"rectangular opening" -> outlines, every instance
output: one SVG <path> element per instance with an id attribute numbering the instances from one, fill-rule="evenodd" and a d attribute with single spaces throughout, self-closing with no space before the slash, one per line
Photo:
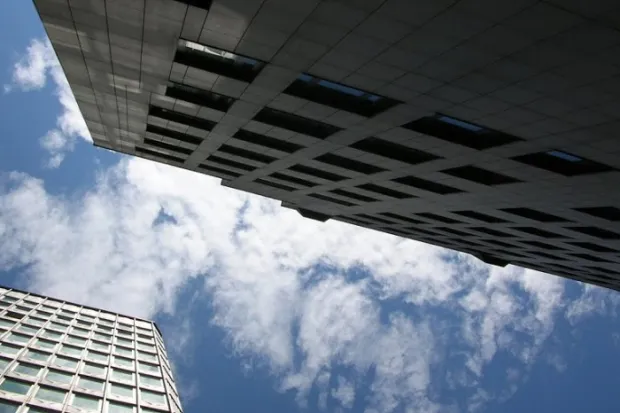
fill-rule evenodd
<path id="1" fill-rule="evenodd" d="M 462 231 L 451 228 L 441 227 L 436 229 L 440 230 L 440 231 L 459 236 L 460 237 L 470 237 L 473 235 Z"/>
<path id="2" fill-rule="evenodd" d="M 393 189 L 388 188 L 373 184 L 364 184 L 356 187 L 368 191 L 380 194 L 397 199 L 401 199 L 416 198 L 415 196 L 397 191 Z"/>
<path id="3" fill-rule="evenodd" d="M 471 228 L 471 230 L 481 233 L 482 233 L 503 238 L 509 238 L 514 237 L 513 235 L 496 230 L 490 228 L 482 227 L 473 227 L 475 228 Z"/>
<path id="4" fill-rule="evenodd" d="M 459 221 L 451 218 L 436 214 L 432 213 L 417 213 L 416 215 L 420 217 L 426 218 L 435 221 L 449 224 L 453 224 L 462 223 Z"/>
<path id="5" fill-rule="evenodd" d="M 423 222 L 412 218 L 392 213 L 388 212 L 384 212 L 379 214 L 381 215 L 398 220 L 409 223 L 419 225 L 419 224 L 423 224 Z"/>
<path id="6" fill-rule="evenodd" d="M 549 239 L 557 238 L 561 238 L 565 236 L 561 235 L 548 231 L 533 227 L 514 227 L 512 229 L 526 233 L 545 238 L 551 238 Z"/>
<path id="7" fill-rule="evenodd" d="M 325 154 L 315 158 L 315 160 L 328 164 L 353 171 L 365 174 L 373 174 L 385 171 L 385 169 L 372 165 L 347 158 L 332 154 Z"/>
<path id="8" fill-rule="evenodd" d="M 134 151 L 138 154 L 146 155 L 162 159 L 173 162 L 182 163 L 184 163 L 185 160 L 181 158 L 166 154 L 151 150 L 147 148 L 136 146 Z"/>
<path id="9" fill-rule="evenodd" d="M 263 185 L 282 190 L 292 192 L 296 190 L 296 188 L 295 188 L 281 184 L 272 182 L 262 179 L 258 179 L 254 182 L 256 182 Z"/>
<path id="10" fill-rule="evenodd" d="M 210 91 L 205 90 L 190 86 L 171 82 L 167 87 L 165 95 L 172 98 L 178 99 L 198 105 L 225 112 L 229 109 L 236 100 L 236 99 Z"/>
<path id="11" fill-rule="evenodd" d="M 289 170 L 308 175 L 334 182 L 345 180 L 346 178 L 342 176 L 303 165 L 298 164 L 290 167 L 289 166 Z"/>
<path id="12" fill-rule="evenodd" d="M 563 248 L 559 247 L 559 246 L 541 242 L 540 241 L 526 240 L 520 240 L 521 243 L 540 248 L 543 250 L 563 250 Z M 537 254 L 542 256 L 543 253 L 540 251 L 536 251 Z M 553 257 L 554 259 L 558 259 L 557 257 Z"/>
<path id="13" fill-rule="evenodd" d="M 352 144 L 351 147 L 364 152 L 370 153 L 412 165 L 415 165 L 433 160 L 440 159 L 440 157 L 429 153 L 392 142 L 374 137 L 370 138 L 367 138 Z"/>
<path id="14" fill-rule="evenodd" d="M 205 170 L 205 171 L 217 174 L 222 174 L 230 176 L 237 178 L 241 176 L 241 174 L 224 169 L 216 167 L 209 165 L 201 164 L 198 168 Z"/>
<path id="15" fill-rule="evenodd" d="M 415 236 L 418 234 L 422 234 L 434 237 L 441 235 L 435 232 L 417 227 L 410 227 L 405 229 L 411 233 Z"/>
<path id="16" fill-rule="evenodd" d="M 210 131 L 216 126 L 216 122 L 192 116 L 179 112 L 154 106 L 149 106 L 149 115 L 163 119 L 199 129 Z"/>
<path id="17" fill-rule="evenodd" d="M 526 253 L 553 260 L 563 260 L 563 259 L 557 256 L 540 251 L 529 251 Z M 543 243 L 539 243 L 535 241 L 531 241 L 531 243 L 532 243 L 545 244 Z"/>
<path id="18" fill-rule="evenodd" d="M 346 197 L 360 201 L 367 202 L 377 202 L 377 200 L 373 198 L 362 195 L 341 189 L 330 190 L 331 193 Z"/>
<path id="19" fill-rule="evenodd" d="M 411 130 L 474 149 L 481 150 L 513 143 L 522 140 L 515 136 L 491 129 L 449 116 L 440 114 L 430 117 L 424 117 L 404 125 L 401 127 Z"/>
<path id="20" fill-rule="evenodd" d="M 501 210 L 505 212 L 525 218 L 540 222 L 567 222 L 568 220 L 564 218 L 553 215 L 528 208 L 507 208 Z"/>
<path id="21" fill-rule="evenodd" d="M 424 190 L 435 193 L 444 195 L 448 194 L 464 192 L 459 189 L 454 188 L 449 186 L 433 182 L 412 176 L 406 176 L 399 178 L 393 179 L 392 181 L 400 183 L 418 189 Z"/>
<path id="22" fill-rule="evenodd" d="M 144 138 L 144 144 L 166 150 L 186 155 L 190 155 L 193 151 L 190 149 L 185 148 L 159 141 L 148 138 Z"/>
<path id="23" fill-rule="evenodd" d="M 285 141 L 260 134 L 242 129 L 241 129 L 233 135 L 235 139 L 277 150 L 288 153 L 292 153 L 303 148 L 303 146 L 290 142 Z"/>
<path id="24" fill-rule="evenodd" d="M 355 204 L 345 201 L 319 194 L 310 194 L 307 196 L 314 198 L 329 202 L 338 204 L 349 207 L 351 206 L 355 206 Z"/>
<path id="25" fill-rule="evenodd" d="M 256 59 L 226 51 L 218 48 L 186 40 L 180 39 L 174 61 L 183 64 L 227 77 L 247 82 L 252 82 L 264 67 L 265 63 Z M 196 3 L 200 0 L 192 0 Z"/>
<path id="26" fill-rule="evenodd" d="M 188 143 L 196 145 L 200 145 L 203 141 L 203 139 L 195 136 L 173 130 L 153 125 L 148 124 L 146 127 L 146 132 L 152 133 L 163 136 L 178 140 L 182 142 Z"/>
<path id="27" fill-rule="evenodd" d="M 620 234 L 607 230 L 595 227 L 582 226 L 584 227 L 569 227 L 569 229 L 578 232 L 595 237 L 602 239 L 620 239 Z"/>
<path id="28" fill-rule="evenodd" d="M 575 210 L 592 216 L 610 221 L 614 221 L 615 222 L 620 221 L 620 209 L 613 207 L 608 206 L 606 207 L 598 207 L 576 208 Z"/>
<path id="29" fill-rule="evenodd" d="M 587 249 L 591 251 L 605 253 L 614 253 L 618 251 L 616 250 L 598 245 L 593 243 L 587 242 L 569 242 L 568 244 L 576 246 L 582 248 Z"/>
<path id="30" fill-rule="evenodd" d="M 391 221 L 378 217 L 366 214 L 356 214 L 356 216 L 361 218 L 366 219 L 372 222 L 382 223 L 385 224 L 393 225 L 395 224 Z"/>
<path id="31" fill-rule="evenodd" d="M 273 178 L 298 184 L 299 185 L 307 187 L 314 187 L 318 185 L 317 183 L 312 182 L 295 177 L 290 176 L 280 173 L 274 173 L 270 175 Z"/>
<path id="32" fill-rule="evenodd" d="M 239 169 L 250 172 L 256 170 L 256 167 L 239 162 L 228 159 L 213 155 L 210 155 L 205 161 L 215 163 L 222 165 L 233 167 Z"/>
<path id="33" fill-rule="evenodd" d="M 209 10 L 212 4 L 212 0 L 175 0 L 182 3 L 199 8 L 206 9 L 204 10 Z"/>
<path id="34" fill-rule="evenodd" d="M 481 241 L 491 244 L 491 246 L 496 247 L 500 247 L 508 249 L 513 249 L 518 248 L 517 246 L 495 239 L 481 239 Z"/>
<path id="35" fill-rule="evenodd" d="M 466 166 L 448 169 L 441 171 L 446 174 L 459 178 L 489 186 L 499 185 L 522 182 L 517 179 L 481 168 L 469 165 L 471 166 Z"/>
<path id="36" fill-rule="evenodd" d="M 320 139 L 324 139 L 341 130 L 341 128 L 325 123 L 268 107 L 264 107 L 253 119 L 257 121 L 310 136 Z"/>
<path id="37" fill-rule="evenodd" d="M 576 254 L 572 254 L 572 256 L 584 259 L 589 261 L 596 262 L 612 262 L 608 260 L 600 257 L 585 253 L 574 253 Z"/>
<path id="38" fill-rule="evenodd" d="M 352 217 L 343 216 L 338 218 L 341 220 L 347 222 L 354 223 L 354 224 L 366 227 L 371 227 L 373 224 L 369 222 L 353 217 Z"/>
<path id="39" fill-rule="evenodd" d="M 465 210 L 461 211 L 453 211 L 452 213 L 480 221 L 490 223 L 501 223 L 506 222 L 505 220 L 492 216 L 478 212 L 474 211 L 468 211 Z"/>
<path id="40" fill-rule="evenodd" d="M 550 151 L 530 154 L 514 157 L 513 160 L 535 167 L 566 176 L 574 176 L 583 175 L 613 171 L 614 168 L 597 162 L 588 160 L 559 150 L 552 150 Z"/>
<path id="41" fill-rule="evenodd" d="M 284 93 L 318 103 L 367 117 L 374 116 L 400 103 L 399 101 L 378 95 L 338 83 L 303 73 L 284 91 Z"/>
<path id="42" fill-rule="evenodd" d="M 218 152 L 222 152 L 252 160 L 263 163 L 270 163 L 278 159 L 277 158 L 262 154 L 229 145 L 223 144 L 217 150 Z"/>

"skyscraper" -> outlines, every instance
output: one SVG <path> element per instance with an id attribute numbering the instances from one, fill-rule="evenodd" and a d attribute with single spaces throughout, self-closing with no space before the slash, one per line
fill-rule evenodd
<path id="1" fill-rule="evenodd" d="M 183 412 L 161 335 L 156 325 L 151 321 L 122 315 L 22 291 L 0 288 L 0 413 L 102 412 L 107 413 L 150 413 Z"/>
<path id="2" fill-rule="evenodd" d="M 620 178 L 620 142 L 616 136 L 620 115 L 620 8 L 616 2 L 596 0 L 585 3 L 560 1 L 394 0 L 204 0 L 34 0 L 96 145 L 221 178 L 223 185 L 281 200 L 283 205 L 317 221 L 337 220 L 466 252 L 495 265 L 515 264 L 616 289 L 620 289 Z"/>

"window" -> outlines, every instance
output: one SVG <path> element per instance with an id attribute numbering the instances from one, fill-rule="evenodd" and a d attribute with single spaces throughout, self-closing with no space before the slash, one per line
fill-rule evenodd
<path id="1" fill-rule="evenodd" d="M 477 227 L 473 228 L 470 228 L 474 231 L 494 236 L 499 237 L 504 237 L 506 238 L 513 237 L 513 235 L 496 230 L 490 228 L 484 227 Z"/>
<path id="2" fill-rule="evenodd" d="M 533 227 L 516 227 L 512 229 L 519 231 L 534 235 L 545 238 L 560 238 L 565 236 L 561 235 L 548 231 Z"/>
<path id="3" fill-rule="evenodd" d="M 346 197 L 360 201 L 367 202 L 376 202 L 377 200 L 373 198 L 355 193 L 346 190 L 340 189 L 330 190 L 331 193 L 345 197 Z"/>
<path id="4" fill-rule="evenodd" d="M 350 206 L 355 206 L 355 204 L 345 201 L 327 196 L 318 194 L 310 194 L 307 196 L 314 198 L 329 202 L 335 203 L 341 205 L 349 207 Z"/>
<path id="5" fill-rule="evenodd" d="M 399 144 L 374 137 L 372 137 L 357 142 L 351 145 L 351 147 L 364 152 L 370 153 L 409 164 L 414 165 L 434 160 L 441 157 L 428 153 Z"/>
<path id="6" fill-rule="evenodd" d="M 149 124 L 146 128 L 146 132 L 152 133 L 158 135 L 181 141 L 182 142 L 194 145 L 198 145 L 202 143 L 203 139 L 192 135 L 169 129 Z"/>
<path id="7" fill-rule="evenodd" d="M 30 317 L 25 320 L 26 323 L 37 326 L 42 326 L 45 324 L 45 320 L 37 319 L 39 318 Z"/>
<path id="8" fill-rule="evenodd" d="M 223 175 L 227 175 L 230 177 L 236 178 L 241 176 L 241 174 L 223 169 L 209 165 L 201 164 L 198 167 L 208 172 L 212 175 L 218 176 Z M 229 178 L 222 178 L 225 179 L 231 179 Z"/>
<path id="9" fill-rule="evenodd" d="M 446 174 L 459 178 L 490 186 L 521 182 L 519 180 L 508 176 L 470 165 L 471 166 L 466 166 L 448 169 L 441 171 Z"/>
<path id="10" fill-rule="evenodd" d="M 134 410 L 133 406 L 122 403 L 115 402 L 109 401 L 108 404 L 108 413 L 132 413 L 135 411 Z"/>
<path id="11" fill-rule="evenodd" d="M 607 206 L 608 207 L 594 207 L 576 208 L 577 211 L 599 218 L 604 219 L 610 221 L 620 221 L 620 209 L 615 207 L 611 207 Z"/>
<path id="12" fill-rule="evenodd" d="M 115 353 L 126 357 L 133 357 L 133 350 L 120 347 L 116 346 L 115 349 Z"/>
<path id="13" fill-rule="evenodd" d="M 86 357 L 91 360 L 100 362 L 105 363 L 107 363 L 108 359 L 108 355 L 106 354 L 92 351 L 88 351 Z"/>
<path id="14" fill-rule="evenodd" d="M 231 78 L 246 82 L 252 82 L 265 65 L 265 63 L 245 56 L 229 52 L 210 46 L 186 40 L 180 39 L 174 61 L 183 64 Z M 192 3 L 196 3 L 196 0 L 191 0 Z M 199 3 L 204 5 L 204 1 Z"/>
<path id="15" fill-rule="evenodd" d="M 169 155 L 138 146 L 136 146 L 135 149 L 136 154 L 140 154 L 162 159 L 172 162 L 180 163 L 184 163 L 184 159 L 175 156 Z"/>
<path id="16" fill-rule="evenodd" d="M 451 218 L 436 214 L 432 213 L 419 213 L 415 215 L 425 218 L 435 221 L 436 221 L 449 224 L 453 224 L 460 223 L 460 221 Z"/>
<path id="17" fill-rule="evenodd" d="M 0 385 L 0 390 L 21 395 L 26 395 L 30 389 L 31 385 L 29 383 L 9 378 L 6 378 Z"/>
<path id="18" fill-rule="evenodd" d="M 42 368 L 34 365 L 20 363 L 15 367 L 14 372 L 21 374 L 22 374 L 35 377 L 40 373 L 41 369 Z"/>
<path id="19" fill-rule="evenodd" d="M 163 387 L 163 383 L 162 383 L 161 379 L 152 377 L 145 375 L 141 374 L 140 377 L 140 384 L 142 385 L 146 385 L 156 387 Z"/>
<path id="20" fill-rule="evenodd" d="M 113 332 L 113 328 L 105 326 L 99 325 L 97 325 L 96 328 L 102 331 L 107 333 L 111 333 Z"/>
<path id="21" fill-rule="evenodd" d="M 51 402 L 59 403 L 63 403 L 66 395 L 66 391 L 61 390 L 48 387 L 40 387 L 35 396 L 38 399 Z"/>
<path id="22" fill-rule="evenodd" d="M 385 169 L 372 165 L 347 158 L 340 156 L 332 154 L 325 154 L 314 159 L 316 160 L 328 164 L 364 174 L 373 174 L 385 171 Z"/>
<path id="23" fill-rule="evenodd" d="M 239 169 L 245 171 L 253 171 L 257 169 L 255 166 L 249 165 L 239 162 L 219 157 L 214 155 L 211 155 L 207 158 L 206 162 L 214 163 Z M 203 167 L 203 165 L 200 166 Z"/>
<path id="24" fill-rule="evenodd" d="M 155 350 L 156 350 L 154 346 L 138 342 L 137 345 L 138 349 L 148 351 L 155 352 Z"/>
<path id="25" fill-rule="evenodd" d="M 263 163 L 270 163 L 278 159 L 277 158 L 259 153 L 229 145 L 223 143 L 216 151 L 226 153 L 233 155 L 252 160 Z"/>
<path id="26" fill-rule="evenodd" d="M 388 188 L 373 184 L 364 184 L 356 187 L 362 189 L 372 192 L 384 195 L 390 197 L 399 199 L 416 198 L 414 195 L 406 194 L 396 190 Z"/>
<path id="27" fill-rule="evenodd" d="M 72 382 L 73 376 L 74 375 L 60 371 L 55 370 L 51 370 L 46 374 L 45 378 L 50 381 L 64 384 L 68 384 Z"/>
<path id="28" fill-rule="evenodd" d="M 616 250 L 605 247 L 595 244 L 588 242 L 569 242 L 570 245 L 572 245 L 580 247 L 592 251 L 606 253 L 614 253 L 617 251 Z"/>
<path id="29" fill-rule="evenodd" d="M 611 240 L 616 239 L 620 239 L 620 234 L 607 230 L 599 228 L 593 227 L 587 227 L 570 227 L 571 230 L 602 239 L 609 239 Z"/>
<path id="30" fill-rule="evenodd" d="M 523 240 L 524 241 L 519 241 L 519 242 L 539 248 L 543 250 L 551 250 L 549 251 L 556 250 L 560 250 L 564 249 L 558 246 L 545 243 L 539 241 Z M 544 256 L 545 253 L 541 251 L 534 251 L 536 252 L 531 252 L 538 255 Z M 552 258 L 557 259 L 557 256 Z"/>
<path id="31" fill-rule="evenodd" d="M 399 178 L 393 179 L 392 181 L 415 188 L 444 195 L 448 194 L 464 192 L 459 189 L 454 188 L 449 186 L 433 182 L 412 176 L 406 176 Z"/>
<path id="32" fill-rule="evenodd" d="M 291 192 L 296 190 L 297 189 L 283 184 L 275 183 L 262 179 L 257 179 L 255 182 L 260 184 L 263 185 L 282 190 L 287 191 L 291 191 Z"/>
<path id="33" fill-rule="evenodd" d="M 16 323 L 6 320 L 0 319 L 0 327 L 4 327 L 9 328 L 13 327 L 15 324 Z"/>
<path id="34" fill-rule="evenodd" d="M 474 211 L 453 211 L 452 213 L 480 221 L 490 223 L 500 223 L 507 222 L 503 219 L 499 218 L 478 212 Z"/>
<path id="35" fill-rule="evenodd" d="M 11 362 L 11 360 L 3 359 L 5 358 L 0 358 L 0 373 L 2 373 Z"/>
<path id="36" fill-rule="evenodd" d="M 6 401 L 0 401 L 0 413 L 16 413 L 20 405 Z"/>
<path id="37" fill-rule="evenodd" d="M 88 330 L 81 328 L 75 327 L 73 328 L 72 328 L 71 332 L 77 335 L 84 336 L 88 336 L 89 332 Z"/>
<path id="38" fill-rule="evenodd" d="M 203 130 L 211 131 L 216 126 L 216 122 L 182 113 L 173 111 L 173 110 L 150 106 L 149 109 L 149 115 L 173 122 Z"/>
<path id="39" fill-rule="evenodd" d="M 264 135 L 242 129 L 241 129 L 233 135 L 233 138 L 246 142 L 258 145 L 288 153 L 292 153 L 303 148 L 303 146 L 298 144 L 278 139 Z"/>
<path id="40" fill-rule="evenodd" d="M 95 332 L 97 333 L 94 333 L 94 338 L 107 342 L 111 342 L 110 341 L 112 337 L 113 336 L 109 335 L 100 333 Z"/>
<path id="41" fill-rule="evenodd" d="M 361 116 L 372 117 L 400 103 L 399 101 L 367 92 L 359 89 L 303 73 L 284 91 L 284 93 L 295 96 L 332 107 L 361 115 Z"/>
<path id="42" fill-rule="evenodd" d="M 150 403 L 161 404 L 166 404 L 166 399 L 165 394 L 150 391 L 141 389 L 140 392 L 141 399 Z"/>
<path id="43" fill-rule="evenodd" d="M 178 99 L 220 111 L 225 112 L 229 109 L 236 100 L 234 98 L 206 90 L 184 84 L 170 82 L 167 87 L 165 95 L 169 97 Z"/>
<path id="44" fill-rule="evenodd" d="M 50 355 L 49 353 L 46 353 L 34 350 L 28 350 L 25 356 L 28 358 L 39 361 L 46 361 L 49 359 Z"/>
<path id="45" fill-rule="evenodd" d="M 319 184 L 315 183 L 299 178 L 280 173 L 274 173 L 270 175 L 270 177 L 281 180 L 286 181 L 307 187 L 314 187 L 318 185 Z"/>
<path id="46" fill-rule="evenodd" d="M 17 329 L 17 331 L 32 335 L 36 334 L 37 333 L 39 329 L 37 328 L 31 327 L 24 325 L 20 325 Z M 0 320 L 0 321 L 4 321 L 2 320 Z"/>
<path id="47" fill-rule="evenodd" d="M 133 346 L 133 342 L 132 340 L 118 337 L 117 336 L 116 340 L 118 344 L 121 344 L 127 346 Z M 132 336 L 132 334 L 124 332 L 118 331 L 118 333 L 116 334 L 128 336 Z"/>
<path id="48" fill-rule="evenodd" d="M 6 343 L 0 343 L 0 352 L 2 352 L 8 354 L 17 354 L 21 349 L 21 347 L 19 347 Z"/>
<path id="49" fill-rule="evenodd" d="M 82 347 L 86 346 L 87 340 L 84 339 L 71 336 L 69 336 L 66 338 L 66 342 L 80 346 L 82 346 Z"/>
<path id="50" fill-rule="evenodd" d="M 429 117 L 424 117 L 409 123 L 402 126 L 403 128 L 435 137 L 447 141 L 474 149 L 481 150 L 513 143 L 522 140 L 514 136 L 494 130 L 446 115 L 439 114 Z"/>
<path id="51" fill-rule="evenodd" d="M 95 397 L 84 395 L 78 394 L 74 394 L 71 401 L 71 405 L 80 409 L 85 410 L 97 412 L 100 410 L 101 399 Z"/>
<path id="52" fill-rule="evenodd" d="M 109 351 L 109 349 L 110 345 L 108 344 L 92 341 L 90 345 L 92 348 L 96 350 Z"/>
<path id="53" fill-rule="evenodd" d="M 292 171 L 311 176 L 335 182 L 341 181 L 346 179 L 348 179 L 344 177 L 333 173 L 310 167 L 298 164 L 290 167 L 289 166 L 289 170 Z"/>
<path id="54" fill-rule="evenodd" d="M 68 369 L 74 369 L 76 368 L 78 363 L 76 360 L 69 358 L 58 356 L 57 356 L 54 361 L 54 365 L 67 368 Z"/>
<path id="55" fill-rule="evenodd" d="M 65 324 L 60 323 L 56 322 L 50 322 L 50 325 L 49 323 L 48 328 L 53 328 L 61 331 L 64 332 L 66 331 L 67 325 Z"/>
<path id="56" fill-rule="evenodd" d="M 74 356 L 76 357 L 80 357 L 82 353 L 82 349 L 76 347 L 65 345 L 63 345 L 60 350 L 61 353 Z"/>
<path id="57" fill-rule="evenodd" d="M 412 218 L 392 213 L 388 212 L 384 212 L 379 214 L 393 219 L 395 219 L 401 221 L 402 221 L 413 224 L 422 224 L 423 222 Z"/>
<path id="58" fill-rule="evenodd" d="M 593 161 L 588 160 L 569 153 L 557 150 L 530 154 L 514 157 L 513 160 L 535 167 L 566 176 L 574 176 L 606 172 L 614 170 L 612 167 Z"/>
<path id="59" fill-rule="evenodd" d="M 575 253 L 571 256 L 581 258 L 589 261 L 596 262 L 612 262 L 598 256 L 594 256 L 590 254 L 580 253 Z"/>
<path id="60" fill-rule="evenodd" d="M 60 340 L 60 339 L 63 335 L 62 333 L 54 332 L 56 331 L 47 330 L 43 330 L 43 334 L 42 332 L 41 336 L 47 338 L 54 340 Z"/>
<path id="61" fill-rule="evenodd" d="M 522 217 L 540 222 L 566 222 L 567 220 L 563 218 L 528 208 L 507 208 L 502 210 L 504 212 Z"/>
<path id="62" fill-rule="evenodd" d="M 78 386 L 87 389 L 95 391 L 102 391 L 103 389 L 104 382 L 102 381 L 89 378 L 85 377 L 80 377 L 78 382 Z"/>
<path id="63" fill-rule="evenodd" d="M 144 372 L 151 373 L 159 373 L 159 368 L 157 365 L 153 365 L 148 363 L 142 362 L 140 362 L 139 365 L 139 370 Z"/>
<path id="64" fill-rule="evenodd" d="M 320 139 L 324 139 L 341 130 L 341 128 L 322 122 L 286 112 L 267 107 L 264 107 L 253 119 L 257 121 L 310 136 Z"/>
<path id="65" fill-rule="evenodd" d="M 133 383 L 134 379 L 133 373 L 129 372 L 127 372 L 117 369 L 112 369 L 112 378 L 121 381 L 129 382 Z"/>
<path id="66" fill-rule="evenodd" d="M 134 395 L 134 391 L 133 387 L 127 386 L 122 385 L 114 383 L 109 383 L 108 387 L 109 389 L 109 393 L 112 395 L 124 397 L 133 397 Z"/>
<path id="67" fill-rule="evenodd" d="M 148 361 L 157 362 L 157 356 L 153 354 L 147 353 L 140 351 L 138 351 L 138 357 Z"/>
<path id="68" fill-rule="evenodd" d="M 133 369 L 134 365 L 133 360 L 121 357 L 116 357 L 115 355 L 114 360 L 114 364 L 119 366 L 128 368 Z"/>

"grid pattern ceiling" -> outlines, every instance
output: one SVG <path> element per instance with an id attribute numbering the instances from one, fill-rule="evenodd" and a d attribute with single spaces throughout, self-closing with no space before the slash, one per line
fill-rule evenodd
<path id="1" fill-rule="evenodd" d="M 615 135 L 620 115 L 620 7 L 615 1 L 460 0 L 412 1 L 388 0 L 343 1 L 283 0 L 178 1 L 170 0 L 34 0 L 96 145 L 222 178 L 224 185 L 282 200 L 282 205 L 317 220 L 334 219 L 471 253 L 498 266 L 512 263 L 620 290 L 620 196 L 617 191 L 620 145 Z"/>

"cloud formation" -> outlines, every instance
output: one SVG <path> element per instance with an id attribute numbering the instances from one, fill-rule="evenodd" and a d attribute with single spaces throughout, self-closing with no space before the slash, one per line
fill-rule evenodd
<path id="1" fill-rule="evenodd" d="M 63 161 L 67 153 L 73 151 L 77 139 L 81 138 L 87 141 L 92 141 L 86 125 L 66 78 L 49 40 L 33 39 L 30 44 L 24 56 L 17 61 L 13 68 L 13 84 L 5 86 L 5 91 L 10 91 L 16 88 L 22 91 L 34 91 L 43 89 L 50 79 L 62 109 L 54 128 L 50 129 L 39 141 L 42 148 L 46 150 L 50 156 L 46 163 L 49 168 L 57 168 Z"/>
<path id="2" fill-rule="evenodd" d="M 303 405 L 312 389 L 319 390 L 319 406 L 350 409 L 361 385 L 371 394 L 365 402 L 367 413 L 400 411 L 415 412 L 477 411 L 489 401 L 510 398 L 541 352 L 559 316 L 577 320 L 592 311 L 593 293 L 611 312 L 615 305 L 600 288 L 587 287 L 578 299 L 567 303 L 563 279 L 514 267 L 489 267 L 471 256 L 336 222 L 318 223 L 279 206 L 277 202 L 220 186 L 219 180 L 133 158 L 101 173 L 93 189 L 66 198 L 49 195 L 42 181 L 17 173 L 5 175 L 0 192 L 0 270 L 20 268 L 30 286 L 39 292 L 146 317 L 175 310 L 177 291 L 192 278 L 201 277 L 215 314 L 210 322 L 224 331 L 234 351 L 260 368 L 268 368 L 278 380 L 278 390 L 294 390 Z M 484 373 L 500 353 L 511 360 L 501 391 L 484 387 Z"/>

